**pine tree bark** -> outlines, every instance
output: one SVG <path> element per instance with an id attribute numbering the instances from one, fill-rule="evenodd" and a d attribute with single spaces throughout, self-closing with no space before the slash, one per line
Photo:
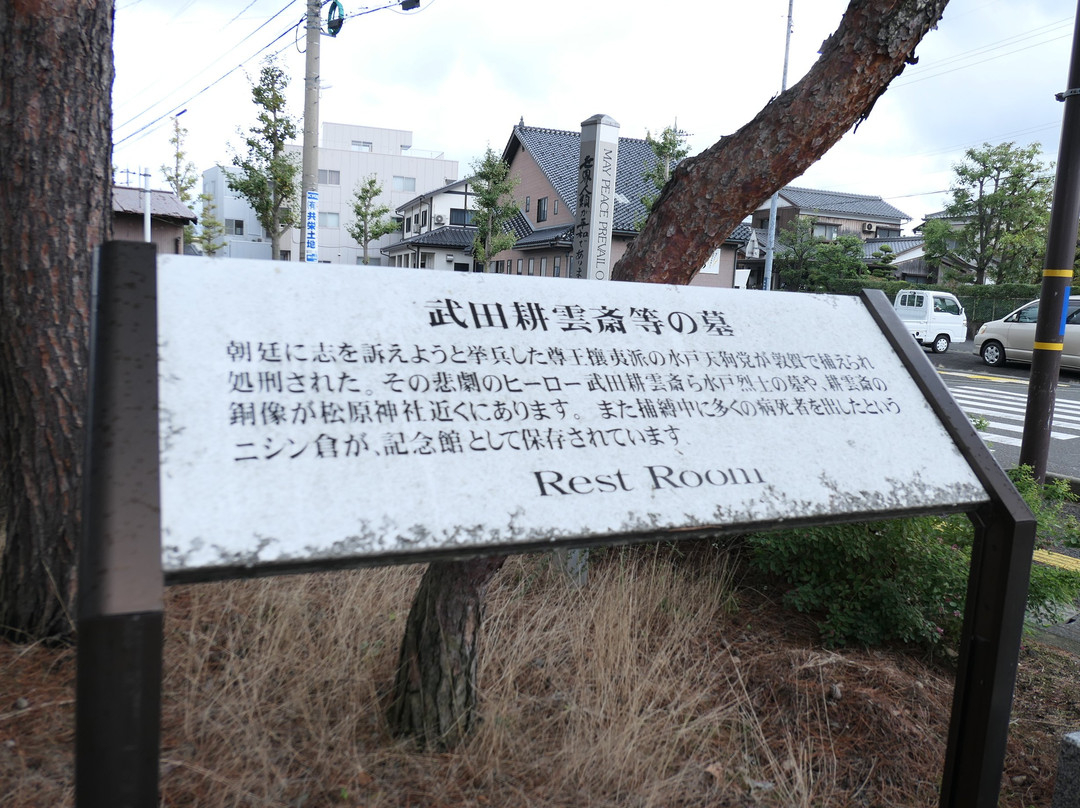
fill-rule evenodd
<path id="1" fill-rule="evenodd" d="M 477 684 L 477 645 L 485 595 L 493 576 L 503 565 L 505 556 L 498 556 L 462 561 L 438 562 L 430 564 L 423 577 L 411 607 L 400 652 L 399 663 L 388 721 L 393 733 L 414 737 L 422 747 L 432 749 L 451 749 L 469 735 L 476 720 Z"/>
<path id="2" fill-rule="evenodd" d="M 93 248 L 111 236 L 111 168 L 112 2 L 88 0 L 6 0 L 0 4 L 0 276 L 0 634 L 17 641 L 68 637 L 73 630 L 76 551 L 80 511 L 80 475 L 83 450 L 90 273 Z"/>
<path id="3" fill-rule="evenodd" d="M 661 194 L 643 229 L 613 269 L 613 279 L 686 284 L 743 219 L 779 189 L 801 175 L 857 123 L 869 116 L 872 106 L 906 64 L 914 62 L 914 48 L 941 18 L 948 0 L 851 0 L 838 30 L 823 44 L 819 59 L 803 79 L 767 104 L 752 121 L 696 156 L 681 161 Z"/>
<path id="4" fill-rule="evenodd" d="M 948 0 L 852 0 L 838 30 L 824 44 L 819 60 L 803 80 L 768 104 L 749 124 L 696 157 L 682 161 L 663 190 L 643 230 L 613 272 L 616 279 L 685 284 L 750 211 L 816 161 L 859 119 L 865 118 L 892 78 L 912 59 L 915 46 L 938 21 Z M 399 733 L 415 735 L 425 746 L 451 747 L 463 738 L 476 721 L 476 642 L 486 587 L 503 560 L 481 559 L 473 561 L 433 564 L 426 573 L 412 605 L 403 643 L 390 718 L 391 727 Z"/>

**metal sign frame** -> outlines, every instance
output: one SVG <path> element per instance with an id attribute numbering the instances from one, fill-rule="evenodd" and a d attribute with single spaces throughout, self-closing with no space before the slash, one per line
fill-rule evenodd
<path id="1" fill-rule="evenodd" d="M 111 242 L 100 248 L 92 289 L 90 383 L 83 528 L 80 547 L 76 711 L 76 804 L 142 807 L 157 804 L 163 615 L 158 449 L 158 347 L 156 254 L 152 244 Z M 997 806 L 1036 526 L 1033 515 L 879 290 L 862 292 L 862 302 L 987 493 L 988 501 L 966 512 L 974 525 L 975 536 L 941 795 L 941 806 Z M 693 537 L 700 529 L 616 537 L 620 542 Z M 838 518 L 799 519 L 800 524 L 831 524 Z M 947 513 L 939 507 L 907 513 Z M 720 532 L 740 533 L 740 525 L 729 525 Z M 248 571 L 252 574 L 277 574 L 272 569 Z"/>

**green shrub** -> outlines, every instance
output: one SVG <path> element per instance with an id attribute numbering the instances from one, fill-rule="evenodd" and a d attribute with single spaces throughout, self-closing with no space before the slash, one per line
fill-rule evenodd
<path id="1" fill-rule="evenodd" d="M 1032 511 L 1038 521 L 1037 536 L 1037 545 L 1044 548 L 1050 546 L 1080 547 L 1080 521 L 1067 510 L 1067 504 L 1079 501 L 1067 481 L 1062 479 L 1053 480 L 1042 485 L 1035 481 L 1031 467 L 1021 466 L 1008 472 L 1013 483 Z"/>
<path id="2" fill-rule="evenodd" d="M 752 565 L 790 585 L 783 598 L 786 606 L 817 616 L 823 642 L 831 647 L 850 644 L 875 645 L 894 641 L 929 646 L 952 642 L 960 633 L 974 530 L 965 514 L 946 517 L 922 517 L 781 531 L 750 537 Z M 1027 467 L 1009 473 L 1038 520 L 1038 546 L 1080 542 L 1080 523 L 1063 508 L 1073 497 L 1065 482 L 1038 485 Z M 1028 600 L 1029 611 L 1035 615 L 1052 615 L 1062 603 L 1074 602 L 1080 594 L 1080 573 L 1035 564 L 1032 571 Z"/>
<path id="3" fill-rule="evenodd" d="M 958 631 L 971 548 L 953 544 L 953 520 L 931 517 L 912 518 L 776 532 L 751 536 L 753 565 L 791 585 L 783 598 L 786 605 L 799 611 L 817 615 L 823 642 L 830 647 L 851 644 L 876 645 L 893 641 L 935 646 L 946 634 Z"/>

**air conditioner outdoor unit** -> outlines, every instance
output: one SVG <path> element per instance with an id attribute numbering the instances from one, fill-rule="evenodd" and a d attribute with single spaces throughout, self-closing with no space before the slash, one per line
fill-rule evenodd
<path id="1" fill-rule="evenodd" d="M 443 224 L 445 220 L 444 215 L 440 214 L 436 214 L 434 217 L 434 224 Z"/>
<path id="2" fill-rule="evenodd" d="M 876 225 L 871 222 L 865 222 L 863 225 L 863 230 L 866 232 L 874 232 L 876 229 Z"/>

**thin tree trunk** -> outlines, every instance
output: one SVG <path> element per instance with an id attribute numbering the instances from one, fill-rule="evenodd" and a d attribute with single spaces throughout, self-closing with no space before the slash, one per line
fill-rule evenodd
<path id="1" fill-rule="evenodd" d="M 916 45 L 939 20 L 948 0 L 852 0 L 837 31 L 823 44 L 818 61 L 801 81 L 768 103 L 751 122 L 698 155 L 681 161 L 659 197 L 644 227 L 613 270 L 613 279 L 686 284 L 747 215 L 777 190 L 801 175 L 843 136 L 850 127 L 866 117 L 891 80 L 912 60 Z"/>
<path id="2" fill-rule="evenodd" d="M 92 249 L 111 236 L 111 164 L 112 3 L 81 0 L 17 1 L 0 3 L 0 226 L 0 635 L 20 641 L 70 636 L 72 629 L 86 386 L 89 296 Z"/>
<path id="3" fill-rule="evenodd" d="M 484 598 L 491 580 L 504 563 L 504 555 L 463 561 L 433 562 L 426 570 L 411 607 L 401 648 L 392 704 L 388 716 L 390 727 L 396 734 L 412 736 L 425 748 L 453 748 L 469 734 L 476 720 L 477 684 L 477 648 Z"/>

